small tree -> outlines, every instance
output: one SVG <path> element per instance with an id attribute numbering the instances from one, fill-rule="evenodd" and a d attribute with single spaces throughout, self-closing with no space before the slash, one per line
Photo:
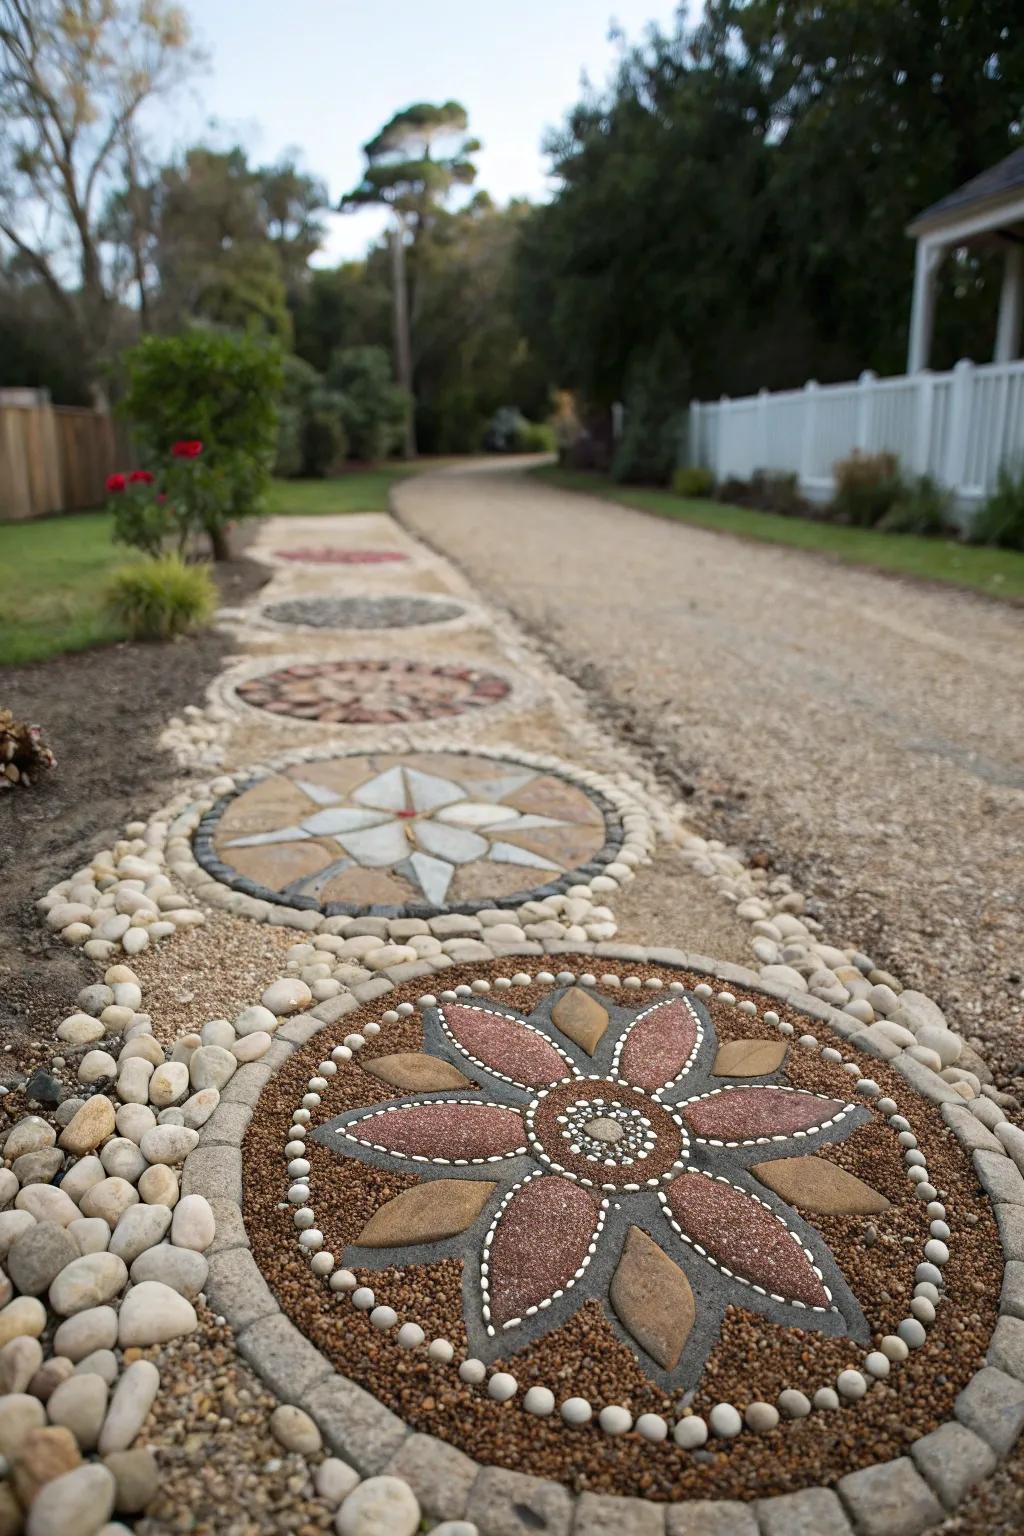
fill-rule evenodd
<path id="1" fill-rule="evenodd" d="M 202 443 L 202 457 L 189 467 L 188 491 L 195 527 L 208 534 L 216 559 L 228 557 L 227 524 L 256 512 L 268 484 L 277 444 L 277 407 L 282 385 L 282 358 L 276 345 L 250 335 L 197 329 L 172 337 L 148 337 L 127 355 L 128 387 L 122 409 L 136 427 L 143 450 L 153 464 L 163 465 L 182 439 Z"/>
<path id="2" fill-rule="evenodd" d="M 340 212 L 370 205 L 389 207 L 395 217 L 391 234 L 396 370 L 399 383 L 410 398 L 414 395 L 412 334 L 406 272 L 406 246 L 410 233 L 415 242 L 455 186 L 472 184 L 477 171 L 470 157 L 481 148 L 479 141 L 466 135 L 468 117 L 460 102 L 449 101 L 441 105 L 419 102 L 395 114 L 365 147 L 366 165 L 361 183 L 341 199 Z M 414 419 L 410 412 L 405 425 L 405 455 L 412 458 L 416 451 Z M 449 154 L 435 153 L 440 143 L 447 143 Z"/>

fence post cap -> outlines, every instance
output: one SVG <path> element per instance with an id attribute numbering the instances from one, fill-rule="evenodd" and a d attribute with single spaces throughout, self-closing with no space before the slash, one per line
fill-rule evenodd
<path id="1" fill-rule="evenodd" d="M 972 359 L 964 357 L 959 359 L 954 367 L 954 372 L 962 373 L 972 370 L 975 366 Z"/>
<path id="2" fill-rule="evenodd" d="M 817 390 L 819 387 L 819 382 L 815 379 L 810 379 L 805 382 L 804 389 L 807 390 Z"/>
<path id="3" fill-rule="evenodd" d="M 864 369 L 860 374 L 858 380 L 859 384 L 867 384 L 876 381 L 878 376 L 874 370 L 870 369 Z"/>

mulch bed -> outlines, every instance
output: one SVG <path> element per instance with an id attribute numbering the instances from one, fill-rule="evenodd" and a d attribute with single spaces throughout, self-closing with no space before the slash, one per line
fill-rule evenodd
<path id="1" fill-rule="evenodd" d="M 7 1060 L 25 1067 L 31 1038 L 42 1036 L 44 1055 L 51 1055 L 54 1024 L 74 1007 L 77 990 L 94 979 L 94 967 L 48 935 L 32 905 L 50 886 L 82 865 L 92 852 L 122 835 L 125 822 L 158 809 L 175 772 L 174 760 L 156 744 L 169 718 L 189 704 L 202 704 L 206 687 L 237 643 L 229 637 L 211 633 L 162 644 L 123 643 L 5 670 L 0 681 L 0 702 L 20 717 L 40 724 L 58 759 L 58 767 L 29 791 L 9 791 L 0 796 L 0 1035 L 15 1051 Z M 245 557 L 215 567 L 223 603 L 238 604 L 265 585 L 271 572 Z"/>
<path id="2" fill-rule="evenodd" d="M 311 1273 L 298 1249 L 290 1210 L 278 1209 L 288 1185 L 282 1153 L 292 1115 L 316 1066 L 344 1036 L 422 990 L 423 982 L 408 985 L 325 1031 L 270 1081 L 244 1144 L 246 1221 L 255 1256 L 285 1311 L 343 1373 L 362 1384 L 414 1428 L 448 1440 L 479 1460 L 560 1480 L 574 1488 L 663 1499 L 762 1497 L 832 1480 L 861 1466 L 905 1454 L 911 1441 L 951 1416 L 955 1395 L 979 1366 L 995 1320 L 1002 1265 L 993 1217 L 970 1168 L 940 1115 L 882 1063 L 861 1058 L 861 1067 L 909 1113 L 936 1185 L 944 1192 L 954 1233 L 945 1274 L 949 1292 L 924 1345 L 860 1400 L 840 1408 L 688 1454 L 669 1444 L 652 1446 L 635 1435 L 611 1439 L 594 1426 L 579 1431 L 525 1414 L 520 1399 L 500 1406 L 419 1351 L 405 1351 Z M 867 1243 L 864 1217 L 808 1217 L 837 1256 L 877 1338 L 893 1330 L 906 1313 L 928 1226 L 923 1204 L 914 1201 L 894 1135 L 877 1118 L 842 1142 L 807 1149 L 861 1175 L 895 1203 L 870 1221 L 878 1236 Z M 716 1401 L 772 1400 L 785 1385 L 813 1391 L 860 1358 L 856 1345 L 776 1324 L 738 1306 L 730 1310 L 691 1403 L 705 1414 Z M 550 1386 L 560 1399 L 574 1394 L 672 1416 L 674 1404 L 649 1378 L 610 1327 L 598 1302 L 588 1301 L 568 1323 L 493 1368 L 511 1370 L 524 1390 L 534 1382 Z M 311 1138 L 307 1142 L 317 1223 L 339 1261 L 374 1209 L 418 1180 L 337 1157 Z M 469 1353 L 462 1318 L 459 1260 L 360 1273 L 381 1302 L 455 1345 L 457 1353 Z M 312 1124 L 393 1097 L 391 1088 L 352 1063 L 334 1077 Z M 853 1080 L 792 1043 L 786 1069 L 793 1085 L 846 1097 Z M 416 1015 L 384 1028 L 361 1052 L 364 1059 L 421 1046 L 421 1025 Z M 759 1021 L 712 1003 L 719 1038 L 779 1037 Z M 446 969 L 443 986 L 509 973 L 515 966 L 506 961 Z M 533 986 L 494 997 L 527 1013 L 549 989 Z M 558 957 L 558 965 L 578 971 L 601 966 L 591 957 Z M 630 973 L 645 976 L 657 968 L 628 965 Z M 801 1034 L 809 1021 L 789 1015 Z"/>

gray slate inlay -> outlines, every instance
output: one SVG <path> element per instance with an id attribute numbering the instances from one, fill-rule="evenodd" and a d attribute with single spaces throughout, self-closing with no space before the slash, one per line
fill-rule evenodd
<path id="1" fill-rule="evenodd" d="M 418 596 L 397 595 L 377 597 L 354 596 L 346 597 L 318 597 L 291 599 L 268 605 L 263 610 L 265 617 L 279 624 L 323 628 L 367 630 L 401 628 L 437 624 L 457 619 L 466 612 L 461 603 Z"/>

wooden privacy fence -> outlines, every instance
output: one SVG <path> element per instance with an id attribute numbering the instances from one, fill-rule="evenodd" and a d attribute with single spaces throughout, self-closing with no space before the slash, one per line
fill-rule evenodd
<path id="1" fill-rule="evenodd" d="M 124 464 L 128 449 L 127 433 L 108 413 L 87 408 L 51 405 L 47 390 L 0 389 L 0 521 L 26 520 L 51 513 L 84 510 L 104 503 L 106 477 Z"/>

